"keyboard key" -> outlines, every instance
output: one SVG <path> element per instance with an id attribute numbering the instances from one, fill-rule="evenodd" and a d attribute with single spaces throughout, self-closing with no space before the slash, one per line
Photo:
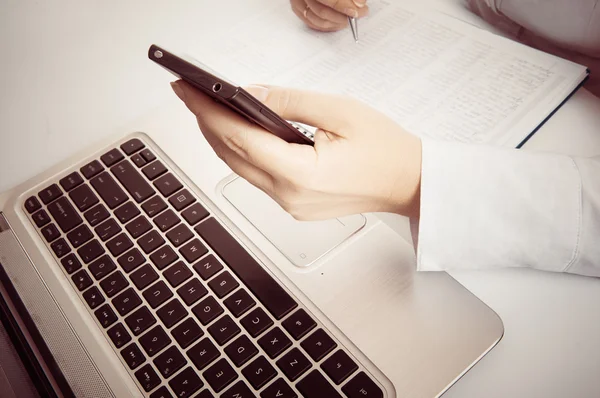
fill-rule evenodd
<path id="1" fill-rule="evenodd" d="M 209 296 L 199 303 L 199 304 L 192 308 L 192 311 L 204 326 L 208 324 L 218 316 L 222 314 L 224 311 L 223 309 L 212 296 Z"/>
<path id="2" fill-rule="evenodd" d="M 157 311 L 157 315 L 159 318 L 167 328 L 170 328 L 177 323 L 182 319 L 187 316 L 188 312 L 183 306 L 177 299 L 173 299 L 162 307 Z"/>
<path id="3" fill-rule="evenodd" d="M 203 335 L 205 334 L 200 327 L 193 318 L 188 318 L 175 328 L 171 332 L 173 336 L 180 346 L 185 349 Z"/>
<path id="4" fill-rule="evenodd" d="M 50 218 L 46 212 L 46 211 L 42 209 L 32 215 L 32 218 L 37 227 L 40 228 L 49 223 L 50 222 Z"/>
<path id="5" fill-rule="evenodd" d="M 122 323 L 118 323 L 110 328 L 107 333 L 116 348 L 120 348 L 126 344 L 131 340 L 131 336 L 125 328 Z"/>
<path id="6" fill-rule="evenodd" d="M 62 196 L 62 192 L 58 186 L 57 184 L 52 184 L 52 185 L 44 189 L 38 193 L 38 195 L 44 204 L 47 204 L 61 196 Z"/>
<path id="7" fill-rule="evenodd" d="M 304 309 L 299 309 L 282 322 L 282 325 L 294 339 L 299 340 L 304 336 L 316 326 L 316 322 L 308 315 Z"/>
<path id="8" fill-rule="evenodd" d="M 138 244 L 147 255 L 165 243 L 164 239 L 154 229 L 145 235 L 138 239 Z"/>
<path id="9" fill-rule="evenodd" d="M 156 319 L 148 309 L 147 307 L 143 306 L 125 318 L 126 323 L 134 335 L 137 336 L 139 335 L 156 323 Z"/>
<path id="10" fill-rule="evenodd" d="M 142 290 L 153 282 L 158 279 L 158 275 L 154 269 L 149 265 L 147 264 L 142 267 L 130 275 L 132 281 L 139 290 Z"/>
<path id="11" fill-rule="evenodd" d="M 202 391 L 195 397 L 193 398 L 215 398 L 212 394 L 208 389 L 206 389 Z M 224 397 L 224 395 L 221 395 L 221 397 Z"/>
<path id="12" fill-rule="evenodd" d="M 126 155 L 130 155 L 138 151 L 143 148 L 144 148 L 144 144 L 137 138 L 133 138 L 122 144 L 120 147 Z"/>
<path id="13" fill-rule="evenodd" d="M 110 169 L 111 171 L 121 183 L 137 203 L 141 203 L 155 194 L 154 190 L 129 160 L 125 160 Z"/>
<path id="14" fill-rule="evenodd" d="M 320 361 L 323 358 L 330 352 L 338 346 L 327 334 L 323 329 L 318 329 L 301 343 L 302 348 L 307 352 L 312 359 L 316 362 Z"/>
<path id="15" fill-rule="evenodd" d="M 265 306 L 276 319 L 280 319 L 297 307 L 297 303 L 293 299 L 266 270 L 261 267 L 231 235 L 214 218 L 210 218 L 199 224 L 195 229 L 200 235 L 230 267 L 233 271 Z"/>
<path id="16" fill-rule="evenodd" d="M 296 386 L 301 394 L 305 398 L 320 398 L 324 397 L 333 398 L 343 398 L 324 377 L 319 371 L 315 369 L 299 382 Z"/>
<path id="17" fill-rule="evenodd" d="M 138 381 L 142 387 L 146 392 L 149 392 L 161 383 L 161 380 L 157 373 L 154 370 L 150 364 L 147 364 L 135 372 L 135 376 Z"/>
<path id="18" fill-rule="evenodd" d="M 237 373 L 231 366 L 225 358 L 221 358 L 209 368 L 203 372 L 203 376 L 208 383 L 216 392 L 220 392 L 238 377 Z"/>
<path id="19" fill-rule="evenodd" d="M 141 252 L 137 248 L 133 248 L 122 255 L 117 259 L 118 263 L 122 267 L 124 271 L 128 273 L 135 269 L 139 266 L 144 263 L 145 259 Z"/>
<path id="20" fill-rule="evenodd" d="M 123 203 L 127 201 L 127 195 L 115 181 L 108 172 L 102 172 L 102 173 L 90 180 L 90 182 L 93 187 L 110 209 L 114 209 Z"/>
<path id="21" fill-rule="evenodd" d="M 198 279 L 195 278 L 190 281 L 178 289 L 177 292 L 184 302 L 189 306 L 191 305 L 206 295 L 208 291 L 202 284 Z"/>
<path id="22" fill-rule="evenodd" d="M 144 159 L 148 162 L 150 162 L 156 159 L 156 156 L 148 149 L 144 149 L 144 150 L 139 153 L 144 157 Z"/>
<path id="23" fill-rule="evenodd" d="M 383 398 L 384 396 L 382 391 L 364 372 L 360 372 L 352 379 L 342 388 L 342 392 L 349 398 L 361 398 L 365 397 L 372 398 Z"/>
<path id="24" fill-rule="evenodd" d="M 273 323 L 270 317 L 266 314 L 262 308 L 257 308 L 251 312 L 243 318 L 240 321 L 242 325 L 248 332 L 252 337 L 256 337 L 270 327 Z"/>
<path id="25" fill-rule="evenodd" d="M 81 184 L 83 181 L 82 177 L 77 172 L 73 172 L 59 181 L 59 183 L 66 192 L 70 191 L 71 190 Z"/>
<path id="26" fill-rule="evenodd" d="M 124 316 L 140 305 L 142 302 L 140 298 L 133 288 L 128 288 L 112 300 L 112 304 L 120 315 Z"/>
<path id="27" fill-rule="evenodd" d="M 171 230 L 166 235 L 168 239 L 175 247 L 179 247 L 190 239 L 194 236 L 193 232 L 185 225 L 182 223 L 177 226 Z"/>
<path id="28" fill-rule="evenodd" d="M 172 287 L 176 287 L 188 279 L 194 274 L 192 272 L 181 260 L 173 265 L 163 272 L 163 274 L 169 283 Z"/>
<path id="29" fill-rule="evenodd" d="M 67 273 L 71 274 L 81 268 L 81 264 L 80 262 L 75 255 L 71 253 L 71 254 L 67 255 L 66 257 L 62 258 L 61 263 L 63 267 L 66 271 Z"/>
<path id="30" fill-rule="evenodd" d="M 88 273 L 83 269 L 81 269 L 71 277 L 75 285 L 79 291 L 82 291 L 88 288 L 93 283 Z"/>
<path id="31" fill-rule="evenodd" d="M 190 366 L 181 372 L 169 381 L 169 385 L 173 390 L 175 394 L 178 398 L 185 398 L 189 397 L 194 393 L 200 389 L 204 384 L 194 370 Z"/>
<path id="32" fill-rule="evenodd" d="M 224 297 L 239 286 L 239 284 L 233 277 L 229 272 L 225 271 L 213 279 L 209 282 L 209 286 L 217 296 L 219 299 Z"/>
<path id="33" fill-rule="evenodd" d="M 139 154 L 136 154 L 131 157 L 132 162 L 139 168 L 140 168 L 146 165 L 147 163 L 145 159 Z"/>
<path id="34" fill-rule="evenodd" d="M 162 386 L 150 395 L 150 398 L 173 398 L 172 394 L 169 391 L 165 386 Z M 133 156 L 137 156 L 139 155 L 135 155 Z"/>
<path id="35" fill-rule="evenodd" d="M 68 239 L 74 248 L 77 248 L 92 239 L 93 235 L 88 226 L 84 223 L 67 234 Z"/>
<path id="36" fill-rule="evenodd" d="M 146 177 L 150 180 L 153 180 L 165 173 L 167 170 L 165 166 L 159 161 L 155 161 L 142 169 L 142 171 Z"/>
<path id="37" fill-rule="evenodd" d="M 201 243 L 199 239 L 196 238 L 191 241 L 179 249 L 179 251 L 189 264 L 193 263 L 207 253 L 208 253 L 208 249 Z"/>
<path id="38" fill-rule="evenodd" d="M 100 157 L 101 161 L 108 167 L 109 167 L 123 159 L 124 157 L 123 155 L 118 149 L 114 148 Z"/>
<path id="39" fill-rule="evenodd" d="M 99 225 L 95 229 L 95 233 L 99 236 L 102 241 L 106 241 L 110 239 L 120 232 L 121 232 L 121 228 L 115 220 L 111 218 Z"/>
<path id="40" fill-rule="evenodd" d="M 98 160 L 94 160 L 81 168 L 80 171 L 84 176 L 86 179 L 90 179 L 99 173 L 104 170 L 104 168 Z"/>
<path id="41" fill-rule="evenodd" d="M 154 185 L 161 193 L 164 197 L 168 197 L 174 193 L 182 188 L 182 184 L 178 181 L 174 175 L 170 173 L 168 173 L 154 181 Z"/>
<path id="42" fill-rule="evenodd" d="M 117 218 L 120 222 L 124 224 L 128 222 L 138 215 L 140 214 L 140 210 L 133 202 L 129 201 L 124 204 L 115 210 L 114 213 Z"/>
<path id="43" fill-rule="evenodd" d="M 247 386 L 244 382 L 240 380 L 236 383 L 230 388 L 219 396 L 222 398 L 237 398 L 250 397 L 255 396 L 254 394 Z"/>
<path id="44" fill-rule="evenodd" d="M 165 232 L 180 222 L 179 217 L 170 209 L 160 214 L 154 218 L 154 222 L 161 231 Z"/>
<path id="45" fill-rule="evenodd" d="M 276 376 L 277 372 L 264 356 L 260 356 L 254 360 L 247 366 L 242 370 L 243 374 L 253 387 L 257 390 L 261 388 Z"/>
<path id="46" fill-rule="evenodd" d="M 96 317 L 100 323 L 103 328 L 106 328 L 113 324 L 117 320 L 117 316 L 108 304 L 104 304 L 95 311 L 94 313 Z"/>
<path id="47" fill-rule="evenodd" d="M 133 370 L 140 366 L 145 360 L 145 357 L 139 348 L 134 342 L 121 351 L 121 355 L 122 355 L 129 368 Z"/>
<path id="48" fill-rule="evenodd" d="M 167 204 L 165 202 L 160 196 L 156 195 L 145 202 L 142 206 L 142 208 L 148 216 L 152 218 L 167 208 Z"/>
<path id="49" fill-rule="evenodd" d="M 321 367 L 330 378 L 337 384 L 339 384 L 348 378 L 352 373 L 358 369 L 358 367 L 354 361 L 342 350 L 339 350 L 322 363 Z"/>
<path id="50" fill-rule="evenodd" d="M 133 239 L 136 239 L 144 234 L 149 231 L 152 227 L 146 217 L 142 215 L 127 224 L 126 227 L 127 230 Z"/>
<path id="51" fill-rule="evenodd" d="M 107 255 L 103 255 L 88 266 L 88 269 L 96 280 L 100 280 L 117 268 L 112 259 Z"/>
<path id="52" fill-rule="evenodd" d="M 116 257 L 119 256 L 133 246 L 133 243 L 125 233 L 121 233 L 106 243 L 106 247 L 108 248 L 112 255 Z"/>
<path id="53" fill-rule="evenodd" d="M 279 378 L 261 393 L 260 398 L 297 398 L 297 395 L 285 381 L 281 378 Z"/>
<path id="54" fill-rule="evenodd" d="M 220 356 L 220 352 L 212 342 L 208 338 L 204 338 L 204 339 L 194 346 L 187 351 L 187 355 L 194 364 L 198 370 L 202 370 L 207 366 L 213 361 Z"/>
<path id="55" fill-rule="evenodd" d="M 235 340 L 225 348 L 225 352 L 230 359 L 236 366 L 240 367 L 257 354 L 258 350 L 254 344 L 250 340 L 246 335 L 242 335 Z"/>
<path id="56" fill-rule="evenodd" d="M 153 253 L 150 257 L 150 259 L 159 271 L 163 269 L 178 259 L 177 255 L 171 247 L 167 245 L 164 245 Z"/>
<path id="57" fill-rule="evenodd" d="M 101 204 L 98 204 L 90 209 L 83 214 L 85 218 L 92 227 L 94 227 L 109 217 L 109 214 L 105 206 Z"/>
<path id="58" fill-rule="evenodd" d="M 63 238 L 54 241 L 51 245 L 51 247 L 56 256 L 59 258 L 63 257 L 71 251 L 71 248 Z"/>
<path id="59" fill-rule="evenodd" d="M 271 359 L 275 358 L 285 351 L 288 348 L 292 345 L 292 342 L 279 327 L 275 327 L 262 337 L 258 341 L 259 344 Z"/>
<path id="60" fill-rule="evenodd" d="M 183 189 L 170 197 L 169 201 L 174 208 L 178 211 L 180 211 L 184 209 L 196 201 L 194 197 L 187 189 Z"/>
<path id="61" fill-rule="evenodd" d="M 171 343 L 171 339 L 165 332 L 163 328 L 159 325 L 158 325 L 139 338 L 139 342 L 142 347 L 148 356 L 153 356 Z"/>
<path id="62" fill-rule="evenodd" d="M 234 337 L 242 331 L 237 324 L 233 321 L 229 315 L 225 315 L 214 323 L 207 330 L 219 345 L 224 345 Z"/>
<path id="63" fill-rule="evenodd" d="M 49 244 L 60 236 L 60 233 L 55 225 L 51 223 L 42 228 L 41 231 L 44 237 Z"/>
<path id="64" fill-rule="evenodd" d="M 107 277 L 104 280 L 100 282 L 100 286 L 107 296 L 110 298 L 114 296 L 123 290 L 128 286 L 128 282 L 120 271 L 115 271 Z"/>
<path id="65" fill-rule="evenodd" d="M 70 192 L 69 196 L 73 202 L 81 212 L 83 212 L 89 209 L 98 203 L 99 201 L 98 197 L 91 190 L 88 185 L 82 185 Z"/>
<path id="66" fill-rule="evenodd" d="M 172 346 L 166 350 L 154 359 L 154 363 L 158 370 L 164 378 L 168 378 L 180 369 L 187 364 L 187 361 L 175 346 Z"/>
<path id="67" fill-rule="evenodd" d="M 195 264 L 193 267 L 196 271 L 201 276 L 203 280 L 207 280 L 224 268 L 223 266 L 212 254 L 207 256 Z"/>
<path id="68" fill-rule="evenodd" d="M 40 209 L 41 205 L 37 198 L 34 196 L 30 196 L 25 202 L 25 207 L 28 213 L 31 214 Z"/>
<path id="69" fill-rule="evenodd" d="M 275 363 L 280 368 L 290 381 L 294 381 L 298 378 L 311 367 L 311 363 L 298 348 L 294 348 L 291 350 Z"/>
<path id="70" fill-rule="evenodd" d="M 235 317 L 241 316 L 256 304 L 255 300 L 243 289 L 239 289 L 228 298 L 224 302 L 225 306 L 230 310 Z"/>
<path id="71" fill-rule="evenodd" d="M 77 226 L 82 223 L 82 219 L 70 202 L 66 197 L 62 197 L 48 205 L 48 210 L 60 228 L 65 234 Z"/>
<path id="72" fill-rule="evenodd" d="M 104 254 L 105 250 L 103 246 L 95 239 L 94 239 L 78 249 L 78 253 L 81 258 L 85 264 L 88 264 L 103 254 Z"/>
<path id="73" fill-rule="evenodd" d="M 205 218 L 209 215 L 208 211 L 199 203 L 195 203 L 190 207 L 185 210 L 181 213 L 183 217 L 189 225 L 193 226 L 197 224 L 197 223 Z"/>
<path id="74" fill-rule="evenodd" d="M 173 296 L 173 293 L 165 283 L 164 281 L 159 281 L 144 291 L 143 295 L 146 300 L 152 308 L 156 308 L 165 302 Z"/>
<path id="75" fill-rule="evenodd" d="M 83 297 L 87 303 L 90 308 L 90 309 L 94 309 L 98 307 L 100 304 L 104 303 L 105 299 L 104 297 L 96 286 L 94 286 L 87 290 L 83 293 Z"/>

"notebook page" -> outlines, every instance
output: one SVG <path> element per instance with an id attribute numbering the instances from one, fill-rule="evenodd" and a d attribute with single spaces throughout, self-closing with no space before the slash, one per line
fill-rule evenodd
<path id="1" fill-rule="evenodd" d="M 442 14 L 406 6 L 390 0 L 372 0 L 370 17 L 359 21 L 360 43 L 354 43 L 348 30 L 327 35 L 306 29 L 291 11 L 287 2 L 265 9 L 209 52 L 213 67 L 240 84 L 263 82 L 351 95 L 386 113 L 409 131 L 423 137 L 464 142 L 516 146 L 540 124 L 546 117 L 583 78 L 585 71 L 584 67 L 523 46 Z"/>

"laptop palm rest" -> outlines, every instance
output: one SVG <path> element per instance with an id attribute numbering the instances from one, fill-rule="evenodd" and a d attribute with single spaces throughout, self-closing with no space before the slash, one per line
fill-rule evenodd
<path id="1" fill-rule="evenodd" d="M 223 197 L 234 207 L 251 223 L 287 258 L 295 265 L 299 267 L 307 267 L 345 241 L 364 227 L 367 219 L 361 214 L 323 221 L 300 221 L 296 220 L 267 195 L 243 179 L 238 177 L 226 184 L 222 190 Z"/>

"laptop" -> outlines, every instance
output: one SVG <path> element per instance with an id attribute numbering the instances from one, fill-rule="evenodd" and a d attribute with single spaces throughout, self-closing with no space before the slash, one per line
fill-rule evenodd
<path id="1" fill-rule="evenodd" d="M 264 398 L 287 397 L 437 397 L 449 388 L 499 342 L 504 332 L 499 316 L 445 273 L 415 273 L 414 249 L 385 214 L 363 214 L 319 222 L 297 222 L 257 189 L 235 175 L 216 157 L 197 129 L 194 118 L 180 103 L 173 103 L 132 124 L 143 133 L 132 129 L 103 140 L 0 196 L 0 265 L 2 330 L 0 334 L 0 396 L 5 397 L 53 396 L 60 397 L 259 397 Z"/>

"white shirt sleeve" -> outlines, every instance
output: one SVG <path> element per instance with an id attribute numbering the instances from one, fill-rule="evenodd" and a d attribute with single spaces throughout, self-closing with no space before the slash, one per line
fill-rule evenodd
<path id="1" fill-rule="evenodd" d="M 422 271 L 465 269 L 490 269 L 506 267 L 527 267 L 556 272 L 567 272 L 591 276 L 600 276 L 600 158 L 572 158 L 564 155 L 427 140 L 423 140 L 421 203 L 420 220 L 413 222 L 417 254 L 417 269 Z"/>

